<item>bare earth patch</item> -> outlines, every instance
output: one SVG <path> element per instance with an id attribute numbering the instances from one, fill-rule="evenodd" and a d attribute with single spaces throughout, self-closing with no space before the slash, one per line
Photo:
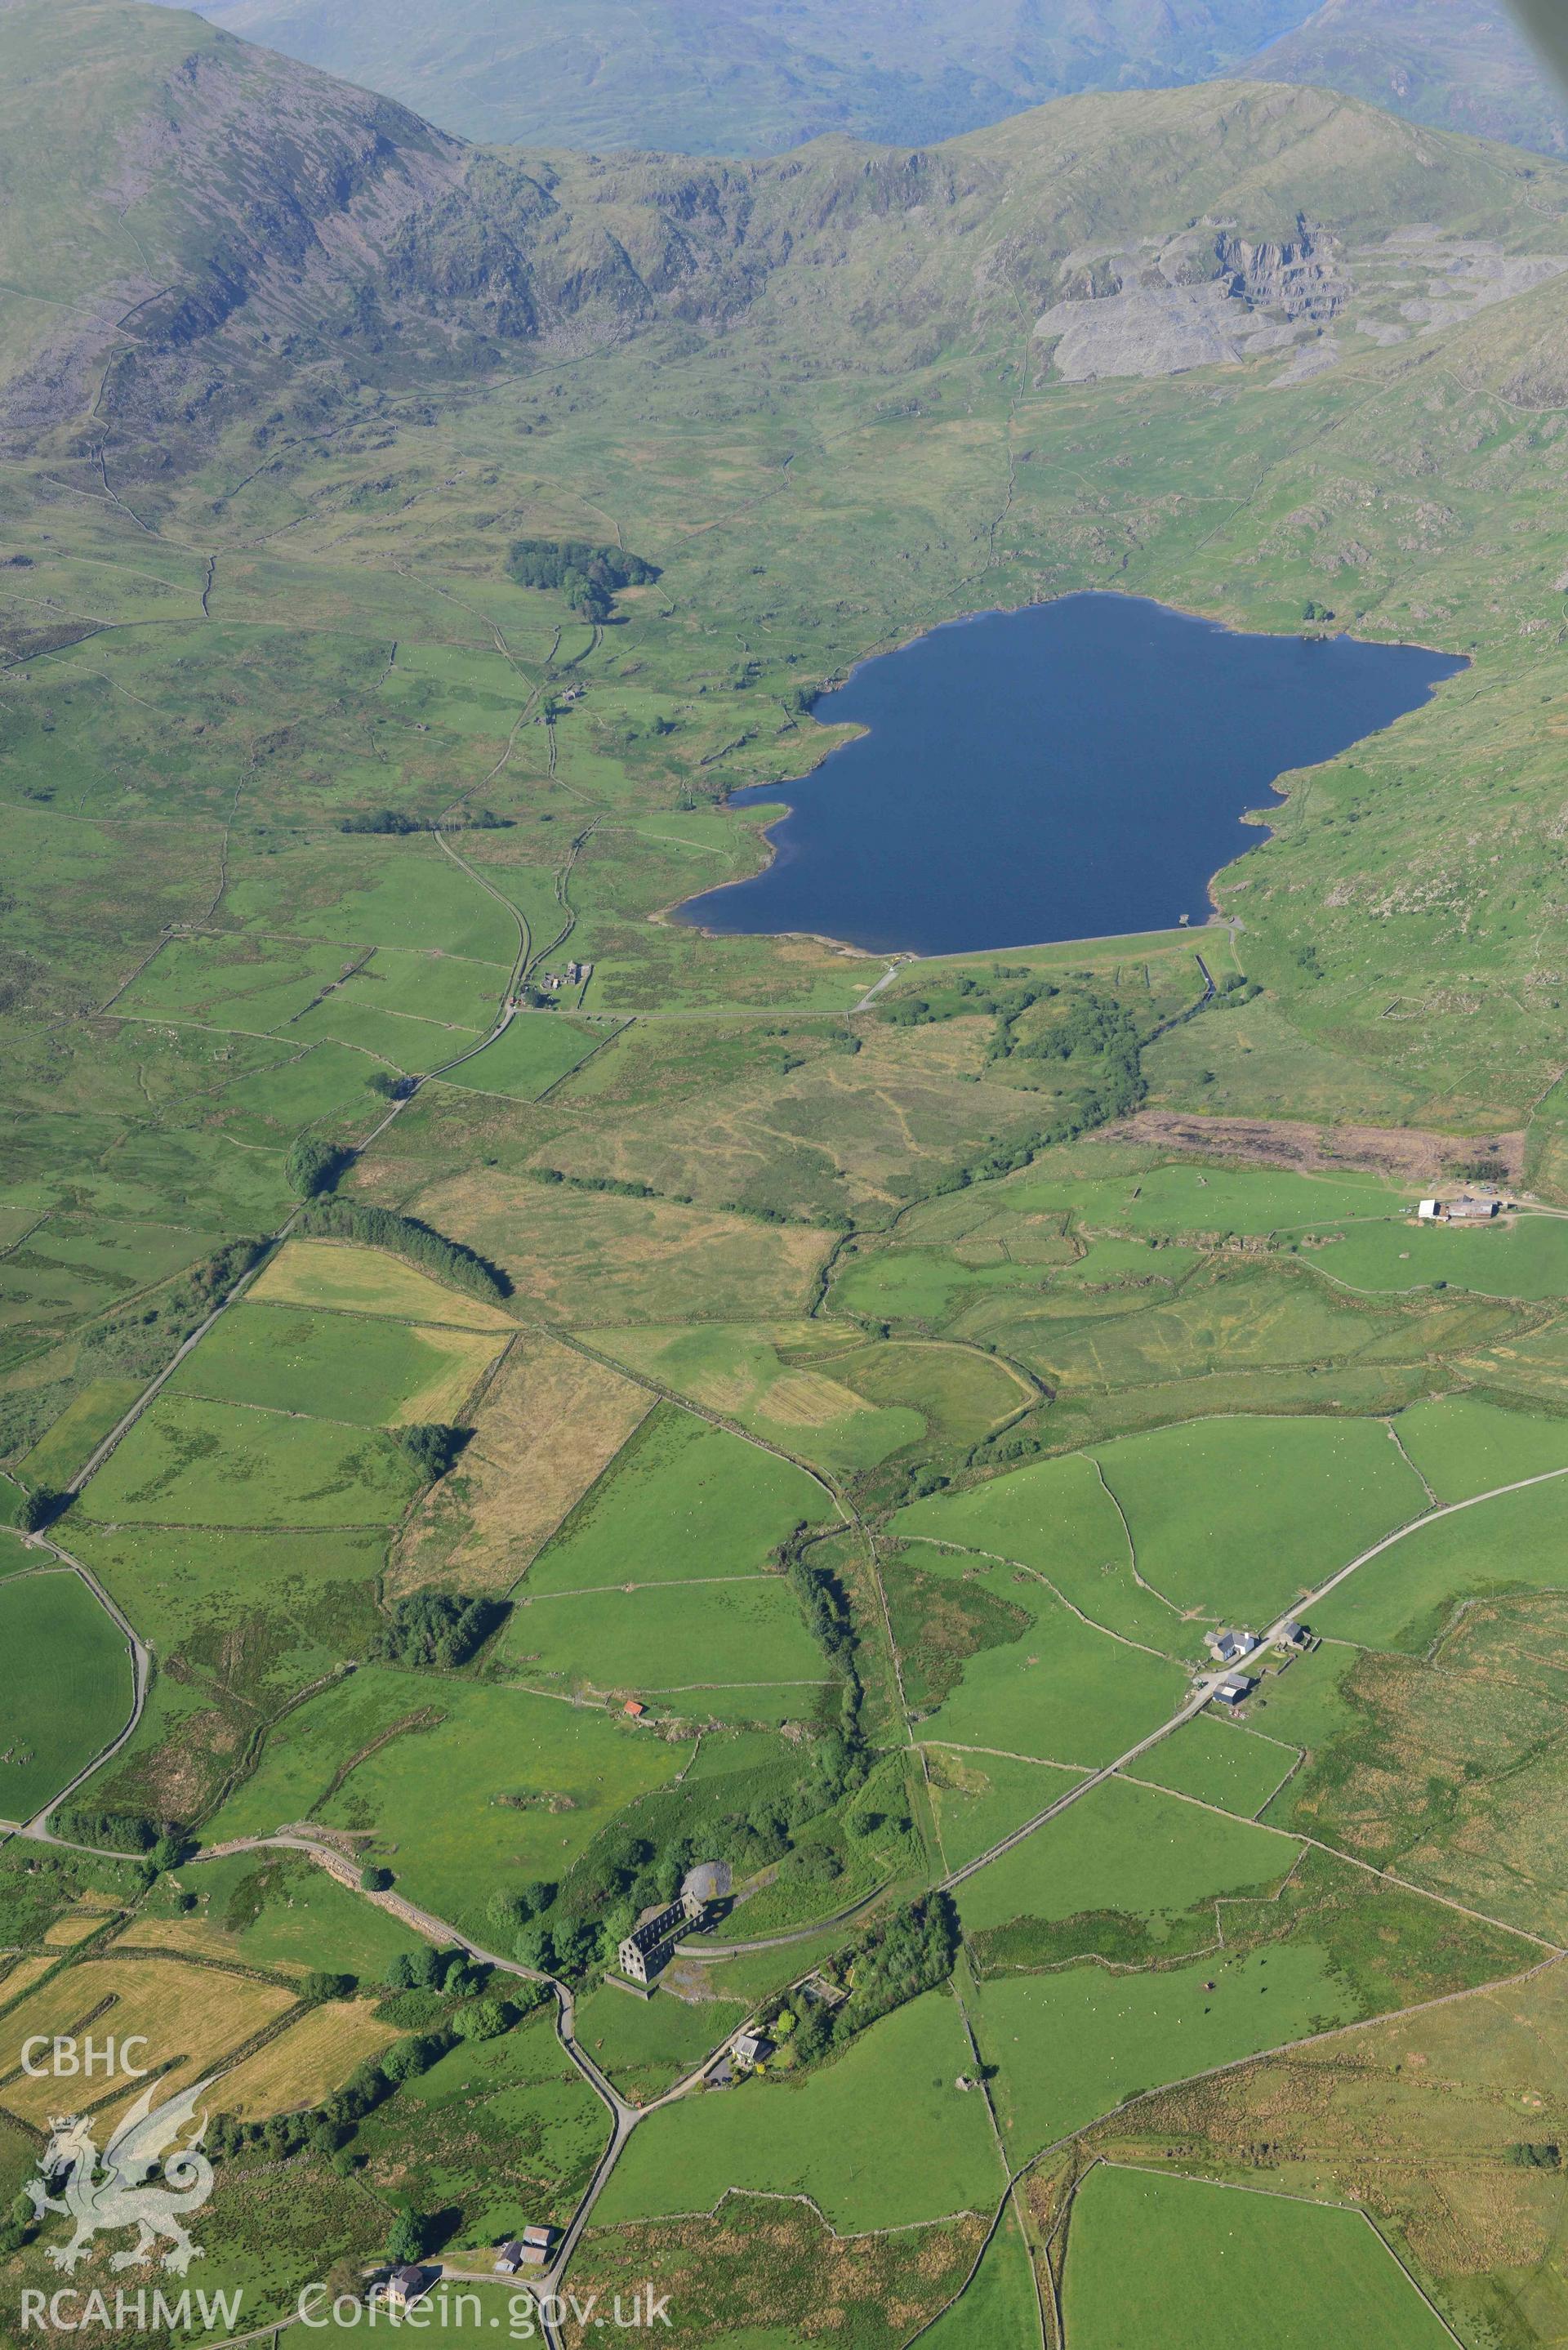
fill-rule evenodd
<path id="1" fill-rule="evenodd" d="M 1317 1171 L 1358 1169 L 1423 1183 L 1438 1183 L 1451 1162 L 1473 1155 L 1480 1146 L 1475 1139 L 1415 1129 L 1387 1129 L 1351 1125 L 1329 1128 L 1293 1121 L 1207 1117 L 1150 1109 L 1099 1130 L 1095 1142 L 1136 1142 L 1238 1160 Z M 1481 1139 L 1495 1147 L 1501 1170 L 1513 1184 L 1521 1180 L 1525 1136 L 1521 1130 L 1488 1135 Z"/>

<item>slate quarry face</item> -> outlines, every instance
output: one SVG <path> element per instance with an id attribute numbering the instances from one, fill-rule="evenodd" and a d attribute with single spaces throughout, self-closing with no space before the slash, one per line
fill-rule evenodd
<path id="1" fill-rule="evenodd" d="M 1290 358 L 1275 383 L 1283 387 L 1325 370 L 1351 353 L 1439 331 L 1568 270 L 1568 253 L 1510 255 L 1490 240 L 1452 237 L 1429 225 L 1397 231 L 1382 243 L 1348 249 L 1324 230 L 1303 219 L 1292 240 L 1254 239 L 1219 223 L 1166 242 L 1086 249 L 1068 255 L 1062 266 L 1063 296 L 1042 314 L 1033 331 L 1053 372 L 1065 381 L 1162 377 L 1278 350 Z"/>

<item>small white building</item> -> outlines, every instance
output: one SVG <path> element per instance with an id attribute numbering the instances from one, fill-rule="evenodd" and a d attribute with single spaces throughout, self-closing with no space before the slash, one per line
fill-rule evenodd
<path id="1" fill-rule="evenodd" d="M 744 2032 L 737 2035 L 732 2044 L 732 2054 L 735 2061 L 748 2069 L 764 2061 L 767 2055 L 772 2053 L 772 2043 L 759 2033 Z"/>
<path id="2" fill-rule="evenodd" d="M 1204 1635 L 1205 1645 L 1218 1663 L 1229 1665 L 1250 1654 L 1258 1645 L 1256 1636 L 1246 1629 L 1221 1627 Z"/>
<path id="3" fill-rule="evenodd" d="M 1417 1203 L 1417 1219 L 1421 1221 L 1437 1221 L 1441 1219 L 1443 1212 L 1442 1202 L 1436 1199 L 1424 1199 Z"/>

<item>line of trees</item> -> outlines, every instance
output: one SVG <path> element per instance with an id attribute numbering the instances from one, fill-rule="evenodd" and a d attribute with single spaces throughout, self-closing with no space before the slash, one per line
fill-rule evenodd
<path id="1" fill-rule="evenodd" d="M 319 1200 L 302 1221 L 300 1231 L 317 1236 L 350 1240 L 394 1253 L 441 1281 L 487 1303 L 499 1304 L 511 1295 L 512 1284 L 504 1273 L 467 1246 L 442 1234 L 423 1222 L 368 1203 L 328 1198 Z"/>
<path id="2" fill-rule="evenodd" d="M 847 2000 L 835 2007 L 802 1999 L 798 2010 L 781 2011 L 775 2023 L 790 2038 L 798 2065 L 821 2061 L 888 2012 L 950 1978 L 960 1945 L 959 1920 L 950 1898 L 938 1891 L 865 1929 L 857 1938 L 846 1969 L 851 1988 Z"/>

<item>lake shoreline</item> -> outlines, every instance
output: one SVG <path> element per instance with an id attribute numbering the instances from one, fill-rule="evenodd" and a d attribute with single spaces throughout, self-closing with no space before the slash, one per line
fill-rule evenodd
<path id="1" fill-rule="evenodd" d="M 1420 708 L 1472 659 L 1401 639 L 1260 629 L 1120 589 L 1087 589 L 973 611 L 911 631 L 894 649 L 863 654 L 814 708 L 854 693 L 857 706 L 817 724 L 840 738 L 812 746 L 795 776 L 732 787 L 722 806 L 754 823 L 758 861 L 751 871 L 674 900 L 648 918 L 713 939 L 740 935 L 800 938 L 856 956 L 937 956 L 1023 951 L 1009 925 L 1061 944 L 1115 935 L 1150 935 L 1182 924 L 1137 919 L 1152 897 L 1177 910 L 1187 893 L 1199 929 L 1223 911 L 1217 887 L 1226 869 L 1272 837 L 1302 779 Z M 834 758 L 852 760 L 853 794 L 824 793 L 824 772 Z M 992 790 L 982 812 L 956 786 L 983 767 Z M 734 921 L 722 910 L 739 889 L 752 891 L 758 920 Z M 1437 671 L 1413 683 L 1397 663 L 1426 661 Z M 967 922 L 984 942 L 957 939 Z"/>

